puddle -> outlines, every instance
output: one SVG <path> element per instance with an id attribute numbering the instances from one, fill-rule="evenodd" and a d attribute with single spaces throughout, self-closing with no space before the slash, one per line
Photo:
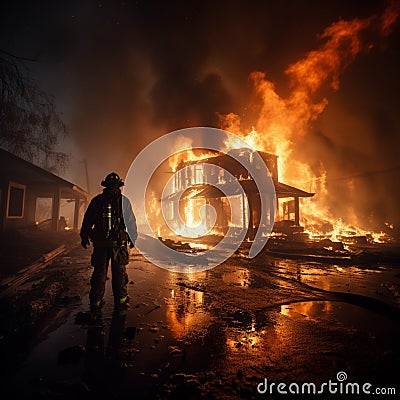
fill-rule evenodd
<path id="1" fill-rule="evenodd" d="M 320 301 L 309 301 L 305 302 L 299 302 L 281 306 L 280 313 L 285 316 L 296 319 L 302 319 L 317 322 L 315 323 L 327 322 L 364 332 L 374 336 L 393 338 L 399 337 L 400 333 L 400 325 L 383 316 L 358 306 L 342 302 Z"/>
<path id="2" fill-rule="evenodd" d="M 391 267 L 380 266 L 380 269 L 371 269 L 359 268 L 356 266 L 340 266 L 333 264 L 324 264 L 296 262 L 291 260 L 280 260 L 274 262 L 272 272 L 282 277 L 291 279 L 303 284 L 328 291 L 333 291 L 358 294 L 382 300 L 382 297 L 389 297 L 392 301 L 395 296 L 390 293 L 389 284 L 400 285 L 400 279 L 397 275 L 397 270 Z"/>

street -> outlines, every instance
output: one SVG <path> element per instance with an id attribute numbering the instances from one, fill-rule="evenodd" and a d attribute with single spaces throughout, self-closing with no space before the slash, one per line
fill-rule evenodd
<path id="1" fill-rule="evenodd" d="M 168 272 L 153 265 L 138 253 L 132 254 L 128 267 L 130 308 L 126 313 L 113 313 L 111 281 L 107 281 L 105 305 L 98 318 L 88 319 L 88 291 L 90 252 L 77 249 L 59 260 L 57 268 L 82 271 L 71 291 L 85 293 L 81 300 L 69 306 L 65 320 L 36 345 L 10 383 L 11 391 L 17 398 L 27 398 L 35 394 L 35 398 L 99 398 L 99 394 L 112 398 L 214 398 L 254 398 L 258 396 L 257 385 L 266 378 L 271 382 L 312 382 L 318 384 L 335 378 L 338 372 L 345 371 L 349 381 L 391 387 L 396 386 L 398 374 L 400 321 L 393 292 L 400 282 L 398 270 L 389 266 L 378 266 L 368 269 L 355 266 L 343 266 L 260 257 L 252 261 L 239 253 L 215 269 L 191 275 Z"/>

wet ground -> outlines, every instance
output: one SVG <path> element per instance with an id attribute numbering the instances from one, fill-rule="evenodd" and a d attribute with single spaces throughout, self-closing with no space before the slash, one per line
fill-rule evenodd
<path id="1" fill-rule="evenodd" d="M 266 378 L 271 382 L 313 382 L 317 384 L 335 379 L 338 372 L 346 372 L 348 382 L 371 382 L 374 387 L 397 387 L 400 361 L 400 319 L 399 304 L 400 272 L 395 266 L 376 265 L 368 269 L 361 266 L 343 266 L 260 257 L 256 260 L 249 260 L 239 254 L 212 270 L 191 275 L 168 272 L 149 263 L 140 254 L 134 254 L 128 267 L 131 308 L 125 313 L 114 313 L 110 279 L 107 283 L 106 303 L 101 314 L 89 321 L 87 295 L 64 310 L 65 321 L 33 348 L 25 362 L 9 380 L 8 396 L 22 398 L 122 398 L 126 399 L 165 398 L 224 398 L 258 398 L 257 385 Z M 79 249 L 61 260 L 61 268 L 85 270 L 75 291 L 87 292 L 89 253 Z M 276 394 L 267 398 L 280 397 Z"/>

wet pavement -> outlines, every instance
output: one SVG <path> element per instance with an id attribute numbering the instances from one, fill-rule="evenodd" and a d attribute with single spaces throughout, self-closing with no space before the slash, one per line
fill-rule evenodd
<path id="1" fill-rule="evenodd" d="M 114 313 L 110 279 L 107 283 L 106 302 L 101 314 L 90 321 L 85 320 L 88 310 L 88 295 L 70 309 L 68 318 L 35 347 L 24 364 L 11 380 L 9 395 L 20 398 L 100 398 L 183 398 L 257 398 L 257 384 L 265 379 L 276 382 L 322 382 L 334 379 L 339 371 L 345 371 L 351 381 L 370 382 L 375 385 L 397 386 L 400 356 L 399 270 L 392 266 L 379 265 L 369 269 L 358 266 L 342 266 L 260 257 L 254 261 L 238 254 L 212 270 L 194 274 L 180 274 L 163 270 L 146 261 L 140 254 L 134 254 L 128 266 L 130 309 L 125 313 Z M 79 252 L 68 263 L 73 265 L 89 259 L 88 253 Z"/>

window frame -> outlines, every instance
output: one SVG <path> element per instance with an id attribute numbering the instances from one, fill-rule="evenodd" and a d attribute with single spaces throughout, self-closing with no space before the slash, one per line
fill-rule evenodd
<path id="1" fill-rule="evenodd" d="M 24 185 L 14 182 L 10 181 L 8 185 L 7 204 L 6 214 L 6 218 L 11 219 L 22 219 L 24 218 L 25 210 L 25 203 L 26 185 Z M 14 215 L 10 216 L 9 214 L 10 208 L 10 203 L 11 187 L 12 187 L 23 190 L 22 203 L 22 208 L 21 215 L 16 216 Z"/>

